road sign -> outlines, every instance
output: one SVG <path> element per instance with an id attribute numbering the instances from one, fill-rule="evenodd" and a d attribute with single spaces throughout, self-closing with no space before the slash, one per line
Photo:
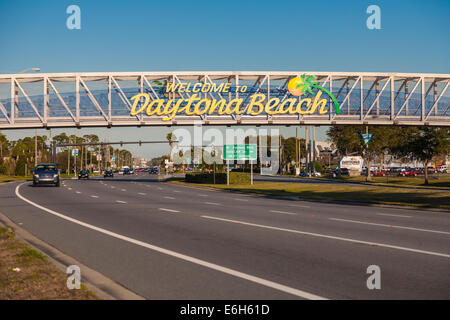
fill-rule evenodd
<path id="1" fill-rule="evenodd" d="M 257 145 L 255 144 L 235 144 L 233 145 L 224 145 L 223 148 L 223 159 L 226 160 L 256 160 L 257 158 Z"/>
<path id="2" fill-rule="evenodd" d="M 364 140 L 365 145 L 368 145 L 373 135 L 374 134 L 362 134 L 363 142 Z"/>
<path id="3" fill-rule="evenodd" d="M 79 155 L 79 150 L 77 149 L 72 149 L 72 157 L 78 157 Z"/>

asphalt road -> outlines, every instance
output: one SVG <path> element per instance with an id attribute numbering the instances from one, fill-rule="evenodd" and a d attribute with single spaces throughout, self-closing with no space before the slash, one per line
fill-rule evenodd
<path id="1" fill-rule="evenodd" d="M 48 187 L 31 188 L 30 183 L 15 183 L 0 185 L 0 211 L 38 237 L 86 265 L 100 272 L 147 299 L 436 299 L 450 299 L 450 213 L 420 211 L 275 199 L 259 196 L 207 190 L 161 182 L 147 174 L 104 179 L 100 178 L 87 181 L 65 180 L 60 188 Z M 368 277 L 367 268 L 372 265 L 379 266 L 381 273 L 381 289 L 368 290 L 366 282 Z"/>

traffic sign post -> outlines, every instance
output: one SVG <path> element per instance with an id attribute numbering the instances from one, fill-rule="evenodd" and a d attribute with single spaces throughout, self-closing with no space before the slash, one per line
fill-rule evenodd
<path id="1" fill-rule="evenodd" d="M 229 185 L 229 160 L 249 160 L 251 167 L 251 184 L 253 184 L 253 160 L 257 160 L 257 144 L 236 144 L 232 145 L 223 145 L 223 159 L 227 161 L 227 185 Z"/>

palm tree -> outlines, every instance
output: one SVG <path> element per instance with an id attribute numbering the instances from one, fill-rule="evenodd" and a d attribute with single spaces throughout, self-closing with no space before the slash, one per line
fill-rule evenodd
<path id="1" fill-rule="evenodd" d="M 166 138 L 169 142 L 170 151 L 169 160 L 171 163 L 173 160 L 172 155 L 173 147 L 173 143 L 176 138 L 176 136 L 172 133 L 168 133 L 166 137 Z"/>
<path id="2" fill-rule="evenodd" d="M 312 90 L 313 87 L 321 90 L 328 94 L 328 95 L 332 100 L 335 106 L 337 115 L 338 114 L 340 114 L 340 108 L 338 103 L 336 99 L 332 93 L 327 89 L 319 85 L 318 86 L 318 81 L 314 80 L 316 76 L 312 75 L 307 78 L 305 74 L 303 74 L 300 79 L 301 79 L 300 83 L 297 86 L 297 88 L 301 88 L 304 95 L 307 92 L 311 94 L 314 94 Z"/>

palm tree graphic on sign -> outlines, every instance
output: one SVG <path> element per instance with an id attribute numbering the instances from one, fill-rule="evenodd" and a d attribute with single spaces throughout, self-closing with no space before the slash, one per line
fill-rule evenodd
<path id="1" fill-rule="evenodd" d="M 315 79 L 315 75 L 310 75 L 307 79 L 304 73 L 300 78 L 296 77 L 290 80 L 288 87 L 290 93 L 295 96 L 300 96 L 303 94 L 314 94 L 312 88 L 316 88 L 326 93 L 332 100 L 335 106 L 337 114 L 340 114 L 340 108 L 338 103 L 336 99 L 332 93 L 327 89 L 319 85 Z"/>

